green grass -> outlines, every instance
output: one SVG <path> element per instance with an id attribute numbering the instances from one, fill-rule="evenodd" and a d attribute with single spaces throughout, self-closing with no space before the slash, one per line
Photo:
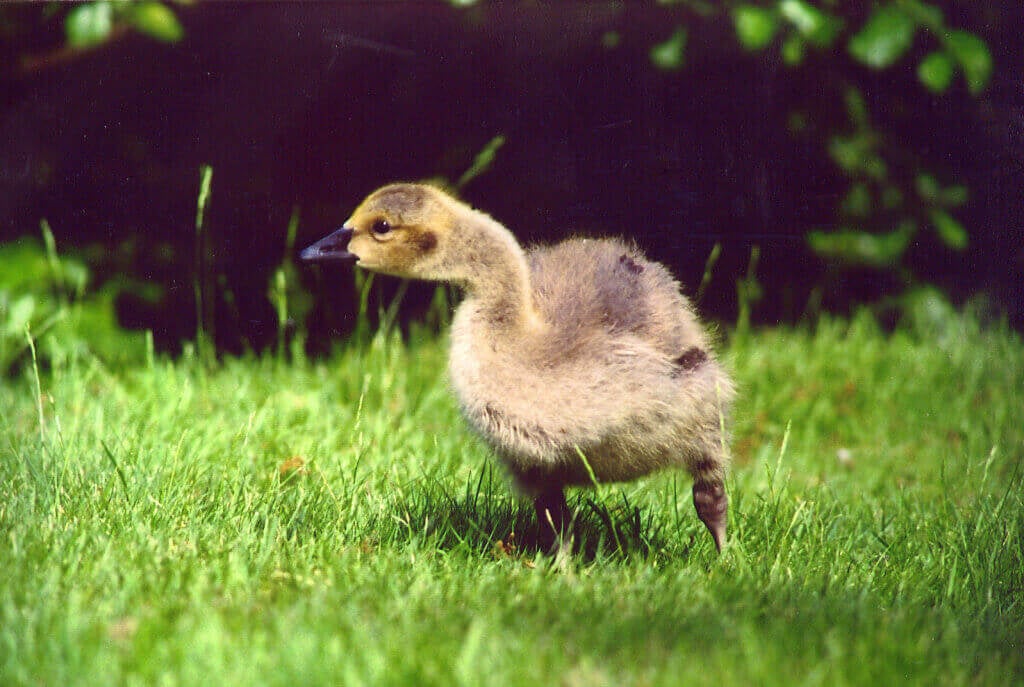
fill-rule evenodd
<path id="1" fill-rule="evenodd" d="M 673 473 L 569 496 L 580 515 L 580 553 L 553 561 L 528 547 L 533 509 L 513 495 L 483 446 L 464 428 L 445 386 L 443 343 L 416 334 L 409 345 L 384 335 L 323 360 L 230 359 L 211 369 L 195 357 L 115 370 L 81 355 L 43 373 L 39 381 L 31 369 L 0 384 L 0 685 L 154 684 L 719 685 L 1010 684 L 1024 680 L 1024 343 L 1003 328 L 981 329 L 967 317 L 933 328 L 882 334 L 867 315 L 848 322 L 825 320 L 813 332 L 776 328 L 738 339 L 725 352 L 742 389 L 734 416 L 731 545 L 718 557 L 690 505 L 688 477 Z M 305 465 L 281 470 L 295 456 Z"/>

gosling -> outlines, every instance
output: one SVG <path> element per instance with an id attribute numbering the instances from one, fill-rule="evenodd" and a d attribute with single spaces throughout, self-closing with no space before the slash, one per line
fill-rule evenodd
<path id="1" fill-rule="evenodd" d="M 692 306 L 664 265 L 649 261 L 636 246 L 613 239 L 572 238 L 559 244 L 523 250 L 511 233 L 497 221 L 430 185 L 400 183 L 384 186 L 367 197 L 343 227 L 304 250 L 299 258 L 312 262 L 356 261 L 361 268 L 398 277 L 453 283 L 465 294 L 454 315 L 449 360 L 450 380 L 464 417 L 500 457 L 520 489 L 534 499 L 542 545 L 557 549 L 571 520 L 563 488 L 602 482 L 627 481 L 669 466 L 684 466 L 693 477 L 693 504 L 719 550 L 725 545 L 728 502 L 723 482 L 728 462 L 722 423 L 734 394 L 733 382 L 717 361 Z"/>

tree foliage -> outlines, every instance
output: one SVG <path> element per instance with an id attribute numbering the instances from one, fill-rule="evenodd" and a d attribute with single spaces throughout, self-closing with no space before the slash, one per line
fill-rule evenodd
<path id="1" fill-rule="evenodd" d="M 778 201 L 785 209 L 764 222 L 769 231 L 789 232 L 807 242 L 797 259 L 802 261 L 813 252 L 823 260 L 792 280 L 815 274 L 823 264 L 827 274 L 848 274 L 848 268 L 873 277 L 884 272 L 887 289 L 893 278 L 905 287 L 915 285 L 918 279 L 908 265 L 920 266 L 921 247 L 947 258 L 964 258 L 983 244 L 975 233 L 974 209 L 982 203 L 986 189 L 978 185 L 971 208 L 964 207 L 972 197 L 963 166 L 945 159 L 954 146 L 933 136 L 927 140 L 931 150 L 904 135 L 918 122 L 931 123 L 928 107 L 958 112 L 984 97 L 996 67 L 987 41 L 965 26 L 981 14 L 965 10 L 949 0 L 879 0 L 863 3 L 841 3 L 836 0 L 761 0 L 713 2 L 702 0 L 661 0 L 656 7 L 610 2 L 585 6 L 598 17 L 577 34 L 549 34 L 549 44 L 532 46 L 524 40 L 511 41 L 519 52 L 537 51 L 529 57 L 543 63 L 543 69 L 558 67 L 554 60 L 565 60 L 567 72 L 589 68 L 593 56 L 604 65 L 621 59 L 627 70 L 609 69 L 607 80 L 594 79 L 579 87 L 582 94 L 591 86 L 604 97 L 620 83 L 614 79 L 643 77 L 652 88 L 632 91 L 652 98 L 643 104 L 649 111 L 663 92 L 655 89 L 669 83 L 666 94 L 685 93 L 677 102 L 724 83 L 727 89 L 743 89 L 749 75 L 760 75 L 783 87 L 752 90 L 734 97 L 731 90 L 714 102 L 724 107 L 745 108 L 762 93 L 781 96 L 763 111 L 771 115 L 770 127 L 753 128 L 778 137 L 753 153 L 767 155 L 792 151 L 792 158 L 798 158 L 796 174 L 802 174 L 804 160 L 824 182 L 815 187 L 813 201 L 831 204 L 824 211 L 817 205 L 806 215 L 794 218 L 789 196 Z M 0 23 L 4 28 L 12 82 L 24 89 L 49 79 L 48 69 L 66 64 L 78 55 L 96 55 L 94 49 L 133 34 L 170 44 L 167 48 L 145 40 L 135 40 L 124 48 L 149 50 L 159 60 L 193 50 L 224 17 L 203 23 L 198 15 L 203 11 L 224 12 L 219 8 L 199 6 L 186 13 L 176 3 L 147 0 L 94 0 L 86 2 L 0 8 Z M 455 35 L 488 34 L 482 50 L 495 46 L 492 61 L 523 59 L 501 51 L 501 41 L 490 40 L 500 21 L 541 36 L 540 24 L 562 10 L 531 5 L 517 6 L 454 0 L 445 16 Z M 463 186 L 494 162 L 517 154 L 526 137 L 537 136 L 541 152 L 533 158 L 545 165 L 549 132 L 560 132 L 559 127 L 515 129 L 519 116 L 531 107 L 548 107 L 529 102 L 529 96 L 542 88 L 526 79 L 519 86 L 528 93 L 522 111 L 518 105 L 502 126 L 486 134 L 504 133 L 491 141 L 457 185 Z M 138 158 L 155 155 L 166 126 L 155 118 L 152 130 L 117 129 L 117 142 L 90 149 L 112 154 L 94 167 L 115 170 L 122 144 Z M 397 52 L 383 42 L 354 39 L 350 46 L 331 55 L 323 74 L 329 73 L 335 57 L 352 60 L 352 64 L 376 64 L 373 53 L 397 55 L 411 63 L 412 50 Z M 23 356 L 22 331 L 29 300 L 13 298 L 11 289 L 0 311 L 0 321 L 7 321 L 7 349 L 13 356 Z M 442 64 L 420 61 L 416 80 L 397 81 L 379 92 L 387 99 L 403 89 L 425 88 L 428 77 L 441 80 L 453 75 L 471 84 L 485 83 L 463 77 L 448 60 Z M 668 125 L 642 139 L 638 155 L 656 156 L 649 151 L 681 140 L 678 112 L 669 107 L 657 113 Z M 61 197 L 50 190 L 57 178 L 84 179 L 53 164 L 39 163 L 39 196 Z M 394 30 L 405 8 L 395 4 L 388 15 L 367 13 L 367 25 L 382 35 Z M 197 141 L 204 157 L 214 138 L 190 133 L 207 123 L 201 116 L 181 127 L 190 129 L 189 136 L 169 137 L 168 149 L 184 140 Z M 111 87 L 104 89 L 100 79 L 76 78 L 71 81 L 93 101 L 110 100 Z M 760 296 L 752 256 L 751 267 L 739 286 L 741 310 Z M 731 213 L 736 206 L 727 204 L 750 189 L 739 183 L 719 198 L 708 201 L 714 212 Z M 298 284 L 297 276 L 281 274 L 282 283 L 272 282 L 271 299 L 279 314 L 286 305 L 285 287 Z M 181 239 L 174 257 L 182 274 L 203 268 L 199 260 L 189 260 L 191 244 Z M 688 178 L 681 174 L 665 183 L 692 186 L 670 190 L 683 196 L 709 177 Z M 210 289 L 227 291 L 219 263 L 204 279 Z M 460 102 L 460 121 L 483 121 L 488 116 Z M 318 98 L 316 86 L 296 84 L 296 97 Z M 109 268 L 113 271 L 134 269 L 139 262 L 134 255 Z M 172 45 L 186 34 L 181 19 L 187 19 L 196 43 Z M 778 180 L 766 173 L 769 184 L 799 184 L 813 175 Z M 68 227 L 70 223 L 48 208 L 38 212 L 55 220 L 55 226 Z M 167 169 L 178 175 L 181 156 L 173 149 Z M 131 174 L 111 171 L 93 185 L 106 189 L 110 178 Z M 554 100 L 551 108 L 586 109 L 575 102 Z M 716 152 L 712 150 L 702 171 L 717 170 Z M 245 101 L 224 95 L 224 107 L 244 107 Z M 235 291 L 231 298 L 258 300 L 264 295 Z M 264 135 L 250 137 L 268 149 L 277 143 Z M 148 203 L 156 184 L 135 191 Z M 739 165 L 736 177 L 747 179 L 753 165 Z M 81 63 L 86 70 L 111 63 L 99 59 Z M 34 331 L 46 318 L 38 308 L 31 323 Z M 446 140 L 445 144 L 466 154 L 469 145 Z M 721 81 L 713 82 L 694 77 L 703 69 Z M 594 139 L 580 136 L 566 145 L 589 145 Z M 18 35 L 19 26 L 37 31 L 24 41 Z M 309 144 L 299 155 L 315 158 L 319 152 Z M 1002 55 L 998 32 L 986 33 Z M 290 140 L 304 141 L 294 135 L 304 127 L 286 128 Z M 551 156 L 551 167 L 566 163 L 567 151 L 556 151 L 564 155 L 560 161 Z M 310 202 L 309 198 L 286 197 L 288 205 Z M 626 123 L 633 111 L 623 104 L 621 121 Z M 686 130 L 685 136 L 702 135 L 702 130 L 694 126 Z M 769 170 L 793 171 L 794 164 L 782 164 Z M 617 129 L 615 141 L 625 140 L 628 129 Z M 617 143 L 608 156 L 627 155 Z M 233 150 L 241 144 L 231 137 L 223 145 Z M 761 146 L 741 139 L 735 148 L 744 154 L 743 145 Z M 569 116 L 569 126 L 591 124 Z M 638 166 L 637 178 L 648 178 L 647 168 Z M 394 79 L 392 72 L 382 68 L 380 79 Z M 382 126 L 394 125 L 391 117 L 379 117 Z M 204 234 L 200 239 L 214 243 L 221 238 Z M 107 49 L 101 57 L 119 58 L 115 51 Z M 136 204 L 125 209 L 125 216 L 138 212 Z M 70 134 L 59 145 L 77 144 Z M 377 159 L 372 166 L 375 174 L 383 173 Z M 493 98 L 507 97 L 507 92 L 496 89 Z M 222 296 L 205 294 L 206 304 Z M 123 222 L 125 232 L 134 231 L 131 222 Z M 678 209 L 678 198 L 672 197 L 672 213 Z M 786 314 L 799 314 L 800 302 Z M 370 128 L 377 119 L 356 124 Z M 287 187 L 279 191 L 282 196 L 296 191 Z M 351 111 L 364 113 L 370 111 L 360 105 Z M 579 184 L 593 184 L 593 178 L 584 177 Z M 750 197 L 742 197 L 737 204 L 749 203 Z M 751 69 L 729 70 L 737 64 Z M 732 140 L 716 150 L 728 150 Z M 318 38 L 324 41 L 328 33 L 325 29 Z M 158 280 L 148 273 L 139 278 Z M 722 62 L 708 62 L 708 55 Z M 417 109 L 415 117 L 427 117 Z"/>
<path id="2" fill-rule="evenodd" d="M 862 70 L 874 72 L 900 68 L 906 62 L 916 61 L 916 75 L 921 87 L 934 96 L 964 97 L 952 90 L 959 75 L 971 97 L 981 95 L 992 77 L 993 59 L 983 38 L 947 23 L 942 8 L 922 0 L 882 0 L 872 3 L 865 15 L 834 1 L 778 0 L 772 2 L 715 4 L 696 1 L 677 2 L 705 22 L 728 12 L 739 44 L 755 56 L 775 49 L 788 69 L 803 69 L 813 55 L 815 63 L 852 61 Z M 808 244 L 820 257 L 840 263 L 896 270 L 922 228 L 930 228 L 941 243 L 954 252 L 966 249 L 969 233 L 953 213 L 967 201 L 968 189 L 957 180 L 940 181 L 938 173 L 921 167 L 917 157 L 876 126 L 868 100 L 879 100 L 852 79 L 840 89 L 848 119 L 846 129 L 827 131 L 824 142 L 826 153 L 848 179 L 848 190 L 836 207 L 835 225 L 811 230 L 807 235 Z M 684 61 L 677 31 L 672 40 L 652 49 L 651 58 L 657 67 L 667 66 L 666 54 L 672 55 L 671 66 L 680 67 Z M 813 87 L 825 86 L 812 78 L 805 83 Z M 666 49 L 673 44 L 680 49 L 672 53 Z"/>
<path id="3" fill-rule="evenodd" d="M 64 28 L 68 44 L 75 48 L 87 47 L 104 42 L 111 37 L 116 27 L 122 26 L 129 27 L 160 41 L 175 42 L 183 36 L 183 29 L 175 14 L 166 4 L 150 0 L 131 2 L 108 0 L 98 0 L 78 5 L 69 10 L 64 19 Z"/>

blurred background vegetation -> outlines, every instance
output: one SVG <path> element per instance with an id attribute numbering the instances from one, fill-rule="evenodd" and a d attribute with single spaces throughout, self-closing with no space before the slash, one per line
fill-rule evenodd
<path id="1" fill-rule="evenodd" d="M 49 358 L 83 345 L 107 359 L 140 357 L 205 338 L 220 351 L 264 350 L 301 330 L 314 351 L 352 330 L 361 297 L 373 313 L 403 294 L 399 318 L 420 318 L 436 296 L 433 287 L 379 280 L 371 288 L 347 270 L 321 272 L 294 264 L 294 250 L 338 226 L 367 191 L 394 179 L 444 178 L 529 243 L 578 233 L 628 235 L 679 275 L 708 316 L 741 325 L 802 320 L 868 302 L 886 322 L 911 310 L 938 318 L 969 301 L 982 313 L 1024 324 L 1020 283 L 1024 264 L 1020 174 L 1024 159 L 1024 58 L 1020 2 L 771 0 L 762 2 L 471 2 L 254 4 L 101 2 L 0 5 L 3 96 L 0 118 L 7 140 L 0 152 L 0 365 L 7 370 L 32 354 L 29 331 Z"/>

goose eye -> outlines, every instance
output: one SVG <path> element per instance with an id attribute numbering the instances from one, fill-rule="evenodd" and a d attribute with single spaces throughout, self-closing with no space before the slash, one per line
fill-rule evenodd
<path id="1" fill-rule="evenodd" d="M 392 227 L 387 221 L 382 219 L 378 219 L 373 223 L 371 227 L 371 231 L 376 234 L 381 235 L 385 234 L 391 231 Z"/>

